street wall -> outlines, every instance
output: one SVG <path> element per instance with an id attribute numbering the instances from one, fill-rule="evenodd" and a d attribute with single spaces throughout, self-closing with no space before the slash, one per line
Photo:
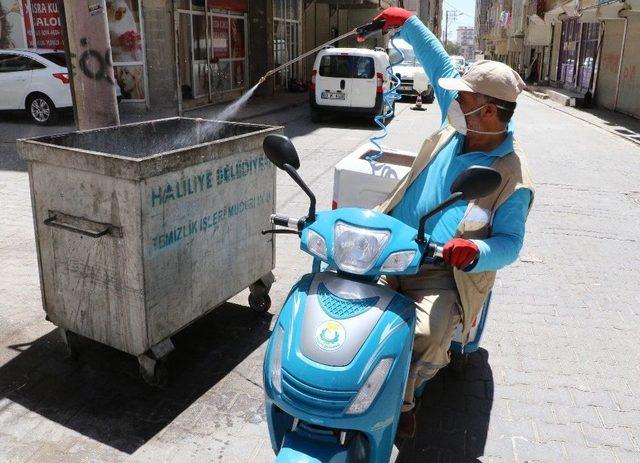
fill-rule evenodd
<path id="1" fill-rule="evenodd" d="M 624 113 L 640 118 L 640 52 L 639 48 L 640 40 L 640 19 L 637 15 L 629 17 L 625 49 L 624 50 L 620 81 L 618 101 L 616 111 Z"/>
<path id="2" fill-rule="evenodd" d="M 174 109 L 177 115 L 177 80 L 175 65 L 176 61 L 174 45 L 174 26 L 172 0 L 145 0 L 142 5 L 142 13 L 144 21 L 144 30 L 145 36 L 148 88 L 148 102 L 150 107 L 154 109 Z"/>
<path id="3" fill-rule="evenodd" d="M 557 81 L 557 73 L 561 40 L 562 23 L 557 21 L 553 27 L 552 43 L 551 58 L 551 62 L 549 74 L 549 79 L 552 83 Z"/>
<path id="4" fill-rule="evenodd" d="M 631 115 L 640 118 L 640 55 L 637 50 L 637 45 L 640 41 L 640 18 L 630 17 L 628 21 L 628 25 L 624 52 L 621 48 L 624 30 L 624 20 L 607 20 L 603 22 L 605 29 L 603 36 L 601 56 L 596 91 L 596 103 L 602 107 Z M 618 80 L 618 72 L 621 58 L 622 64 L 617 101 L 616 105 L 616 88 Z"/>

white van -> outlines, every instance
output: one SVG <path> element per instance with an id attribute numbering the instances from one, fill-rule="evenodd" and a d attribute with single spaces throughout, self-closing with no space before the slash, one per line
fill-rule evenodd
<path id="1" fill-rule="evenodd" d="M 351 113 L 370 117 L 381 114 L 386 110 L 383 99 L 383 93 L 390 88 L 390 78 L 386 72 L 389 62 L 388 56 L 383 49 L 376 49 L 338 48 L 330 47 L 322 50 L 317 55 L 312 72 L 309 97 L 312 122 L 319 122 L 324 114 Z"/>
<path id="2" fill-rule="evenodd" d="M 420 93 L 422 93 L 423 102 L 428 103 L 432 103 L 435 98 L 434 89 L 427 77 L 421 64 L 417 58 L 411 45 L 402 39 L 394 39 L 394 45 L 403 52 L 404 58 L 401 62 L 393 67 L 393 72 L 401 79 L 401 84 L 397 91 L 404 96 L 416 96 Z M 398 61 L 402 58 L 398 53 L 393 46 L 389 45 L 388 50 L 389 60 L 393 63 Z M 416 75 L 419 75 L 420 87 L 425 86 L 422 82 L 426 81 L 426 90 L 422 89 L 418 90 L 414 85 L 416 79 Z"/>

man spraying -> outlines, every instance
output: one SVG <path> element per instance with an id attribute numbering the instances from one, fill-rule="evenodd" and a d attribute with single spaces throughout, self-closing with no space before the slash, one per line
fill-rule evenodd
<path id="1" fill-rule="evenodd" d="M 533 188 L 522 153 L 514 139 L 514 126 L 511 119 L 516 107 L 516 100 L 525 85 L 519 75 L 506 64 L 485 60 L 475 63 L 462 78 L 454 68 L 447 53 L 439 41 L 418 18 L 402 8 L 391 7 L 385 10 L 376 18 L 385 20 L 384 30 L 401 26 L 400 36 L 413 46 L 416 55 L 433 85 L 442 114 L 443 126 L 425 141 L 409 173 L 378 209 L 417 229 L 419 220 L 431 209 L 449 196 L 452 183 L 461 172 L 472 165 L 491 166 L 502 175 L 502 183 L 495 193 L 479 200 L 459 203 L 440 212 L 426 222 L 426 231 L 434 242 L 444 243 L 444 264 L 425 263 L 417 275 L 385 278 L 387 284 L 413 299 L 417 305 L 416 329 L 412 360 L 398 431 L 399 437 L 414 437 L 416 422 L 413 410 L 415 389 L 449 363 L 449 348 L 456 326 L 462 322 L 464 337 L 468 333 L 492 288 L 497 271 L 515 261 L 523 244 L 526 220 L 533 198 Z"/>

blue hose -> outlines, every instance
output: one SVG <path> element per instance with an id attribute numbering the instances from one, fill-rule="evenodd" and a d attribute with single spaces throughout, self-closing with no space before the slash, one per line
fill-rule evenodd
<path id="1" fill-rule="evenodd" d="M 386 69 L 387 73 L 390 77 L 393 83 L 393 84 L 389 90 L 383 93 L 383 97 L 384 103 L 389 111 L 388 113 L 383 110 L 383 114 L 375 116 L 375 121 L 382 131 L 383 132 L 377 135 L 373 135 L 370 139 L 371 143 L 377 147 L 378 153 L 373 154 L 366 157 L 367 161 L 372 161 L 381 157 L 383 153 L 383 149 L 379 142 L 381 140 L 385 138 L 388 134 L 386 126 L 384 123 L 385 119 L 395 116 L 395 113 L 393 107 L 393 102 L 401 99 L 401 95 L 396 92 L 401 83 L 400 79 L 393 72 L 393 66 L 400 64 L 405 58 L 404 54 L 394 43 L 395 36 L 390 39 L 391 46 L 399 53 L 400 57 L 398 61 L 391 63 Z"/>

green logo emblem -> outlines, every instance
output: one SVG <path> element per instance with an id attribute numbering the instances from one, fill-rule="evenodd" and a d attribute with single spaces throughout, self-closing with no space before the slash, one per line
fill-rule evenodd
<path id="1" fill-rule="evenodd" d="M 343 344 L 345 340 L 346 334 L 344 327 L 338 322 L 334 320 L 323 322 L 317 329 L 315 339 L 317 346 L 324 350 L 331 351 L 339 349 Z"/>

